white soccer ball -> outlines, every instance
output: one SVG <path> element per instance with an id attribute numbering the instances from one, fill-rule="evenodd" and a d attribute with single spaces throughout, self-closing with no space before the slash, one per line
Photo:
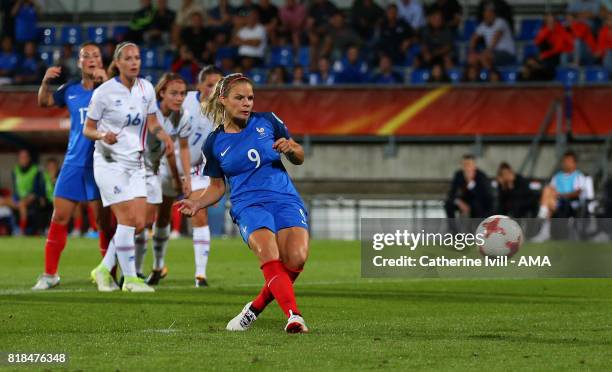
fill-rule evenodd
<path id="1" fill-rule="evenodd" d="M 522 229 L 516 221 L 507 216 L 501 215 L 494 215 L 487 218 L 480 223 L 476 230 L 477 237 L 477 244 L 482 255 L 491 257 L 506 256 L 511 257 L 516 254 L 524 241 Z M 483 241 L 482 245 L 478 244 Z"/>

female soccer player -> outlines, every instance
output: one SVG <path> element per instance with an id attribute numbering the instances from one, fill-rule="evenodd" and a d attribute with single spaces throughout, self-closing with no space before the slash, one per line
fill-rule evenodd
<path id="1" fill-rule="evenodd" d="M 147 136 L 147 155 L 145 159 L 145 164 L 147 175 L 147 216 L 146 221 L 147 227 L 152 226 L 155 219 L 160 214 L 169 215 L 174 200 L 162 196 L 162 183 L 167 183 L 185 195 L 189 195 L 191 191 L 191 184 L 189 175 L 182 181 L 178 171 L 176 158 L 174 153 L 169 154 L 163 159 L 163 145 L 155 136 Z M 166 132 L 174 140 L 182 167 L 190 167 L 190 151 L 188 139 L 191 131 L 191 118 L 188 112 L 181 109 L 186 96 L 186 83 L 180 75 L 172 73 L 166 73 L 160 79 L 155 88 L 158 105 L 157 118 Z M 164 264 L 166 244 L 160 246 L 160 229 L 156 223 L 154 231 L 154 263 L 153 270 L 145 283 L 152 285 L 158 284 L 159 280 L 165 276 Z M 137 274 L 142 274 L 142 264 L 146 251 L 146 232 L 144 228 L 141 233 L 136 236 L 136 264 Z"/>
<path id="2" fill-rule="evenodd" d="M 99 191 L 94 179 L 93 164 L 93 142 L 81 134 L 88 106 L 95 87 L 107 80 L 107 75 L 103 68 L 100 49 L 96 44 L 88 42 L 81 45 L 79 52 L 78 66 L 81 70 L 81 79 L 75 79 L 63 85 L 53 94 L 49 89 L 49 81 L 61 75 L 61 67 L 50 67 L 46 72 L 38 92 L 38 104 L 43 107 L 68 107 L 71 119 L 71 126 L 68 146 L 63 165 L 56 184 L 53 203 L 54 209 L 45 247 L 45 269 L 32 290 L 44 290 L 59 286 L 60 278 L 57 273 L 60 256 L 66 244 L 67 236 L 67 226 L 73 213 L 80 203 L 88 201 L 93 208 L 100 231 L 100 250 L 103 257 L 108 247 L 108 240 L 112 232 L 110 228 L 110 212 L 102 208 Z"/>
<path id="3" fill-rule="evenodd" d="M 104 206 L 110 206 L 117 219 L 116 231 L 102 262 L 90 274 L 97 285 L 99 291 L 113 291 L 118 289 L 109 272 L 118 260 L 124 277 L 123 290 L 137 292 L 153 292 L 153 288 L 146 285 L 142 279 L 137 277 L 134 260 L 134 241 L 135 233 L 140 233 L 145 224 L 146 196 L 145 170 L 142 159 L 146 130 L 165 144 L 166 154 L 174 152 L 174 143 L 158 122 L 156 114 L 157 108 L 154 88 L 147 80 L 139 78 L 141 60 L 138 46 L 130 42 L 124 42 L 117 46 L 110 69 L 112 74 L 120 73 L 102 85 L 95 91 L 90 104 L 84 129 L 85 136 L 96 141 L 94 155 L 94 175 L 99 188 Z"/>
<path id="4" fill-rule="evenodd" d="M 213 124 L 202 112 L 202 108 L 206 106 L 216 83 L 222 78 L 222 72 L 214 66 L 206 66 L 199 72 L 197 91 L 187 93 L 183 106 L 183 115 L 189 115 L 191 123 L 191 131 L 188 141 L 191 163 L 189 175 L 182 171 L 186 169 L 183 164 L 178 164 L 180 173 L 191 179 L 191 195 L 183 194 L 188 198 L 197 199 L 210 183 L 209 177 L 204 175 L 204 160 L 202 154 L 202 145 L 212 130 Z M 170 227 L 171 207 L 179 194 L 172 187 L 171 178 L 167 176 L 162 179 L 164 201 L 159 211 L 154 238 L 154 249 L 157 261 L 158 254 L 162 257 L 147 280 L 147 284 L 156 284 L 165 276 L 166 270 L 163 264 L 163 256 L 166 251 Z M 195 263 L 195 286 L 199 288 L 208 286 L 206 271 L 210 247 L 210 230 L 208 224 L 207 208 L 203 208 L 192 217 L 193 233 L 193 239 Z"/>
<path id="5" fill-rule="evenodd" d="M 285 330 L 290 333 L 309 332 L 297 306 L 292 283 L 303 269 L 309 250 L 306 210 L 281 161 L 280 154 L 284 154 L 296 166 L 304 162 L 304 149 L 291 138 L 287 128 L 274 113 L 252 113 L 254 98 L 252 82 L 242 74 L 231 74 L 218 82 L 205 112 L 217 127 L 207 139 L 203 148 L 206 163 L 205 172 L 211 179 L 210 185 L 198 200 L 180 200 L 179 207 L 184 214 L 193 215 L 202 208 L 212 205 L 224 195 L 226 188 L 225 177 L 230 184 L 232 208 L 231 214 L 241 233 L 243 239 L 259 259 L 265 280 L 265 284 L 258 296 L 244 307 L 241 313 L 228 323 L 226 329 L 233 331 L 245 331 L 270 302 L 275 298 L 288 319 Z"/>

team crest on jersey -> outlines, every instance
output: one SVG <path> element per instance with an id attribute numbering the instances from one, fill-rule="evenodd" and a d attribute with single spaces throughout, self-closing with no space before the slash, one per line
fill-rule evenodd
<path id="1" fill-rule="evenodd" d="M 260 136 L 261 137 L 265 136 L 265 128 L 263 127 L 259 128 L 258 126 L 256 129 Z"/>
<path id="2" fill-rule="evenodd" d="M 116 99 L 118 100 L 115 100 L 115 107 L 118 107 L 122 105 L 122 101 L 120 99 Z"/>
<path id="3" fill-rule="evenodd" d="M 121 193 L 121 189 L 117 186 L 114 186 L 113 193 L 116 195 Z"/>
<path id="4" fill-rule="evenodd" d="M 142 98 L 142 102 L 143 104 L 147 104 L 147 99 L 144 95 Z"/>

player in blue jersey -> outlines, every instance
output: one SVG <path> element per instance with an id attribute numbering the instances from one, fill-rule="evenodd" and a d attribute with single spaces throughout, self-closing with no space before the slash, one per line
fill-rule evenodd
<path id="1" fill-rule="evenodd" d="M 49 82 L 60 75 L 62 67 L 50 67 L 46 72 L 38 93 L 38 104 L 42 107 L 67 107 L 70 114 L 71 122 L 69 141 L 63 164 L 55 187 L 54 202 L 54 210 L 45 247 L 45 270 L 32 290 L 45 290 L 59 285 L 60 278 L 57 273 L 60 256 L 66 244 L 67 226 L 73 213 L 79 202 L 89 202 L 95 212 L 98 226 L 100 230 L 100 249 L 103 256 L 108 246 L 110 215 L 108 210 L 103 210 L 98 189 L 94 180 L 93 167 L 93 157 L 94 143 L 81 133 L 86 117 L 87 109 L 95 87 L 108 79 L 102 63 L 101 52 L 96 44 L 88 42 L 80 46 L 78 66 L 81 70 L 81 77 L 63 85 L 53 94 L 49 88 Z"/>
<path id="2" fill-rule="evenodd" d="M 308 255 L 309 239 L 306 210 L 302 201 L 281 161 L 281 153 L 292 163 L 298 165 L 304 162 L 304 149 L 292 139 L 285 124 L 273 113 L 252 113 L 254 98 L 253 83 L 243 74 L 231 74 L 219 81 L 205 111 L 212 121 L 216 128 L 208 137 L 203 147 L 203 152 L 206 159 L 205 174 L 211 178 L 210 185 L 198 200 L 180 200 L 179 207 L 184 214 L 192 215 L 216 202 L 225 194 L 227 181 L 231 191 L 231 216 L 238 226 L 243 239 L 259 259 L 265 280 L 262 290 L 252 302 L 247 303 L 241 312 L 227 324 L 226 329 L 232 331 L 245 331 L 269 303 L 275 298 L 288 319 L 285 329 L 288 333 L 305 333 L 308 329 L 297 307 L 293 287 L 293 283 L 302 270 Z"/>

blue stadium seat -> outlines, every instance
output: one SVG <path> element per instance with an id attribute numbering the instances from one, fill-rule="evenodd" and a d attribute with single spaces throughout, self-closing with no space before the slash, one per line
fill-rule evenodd
<path id="1" fill-rule="evenodd" d="M 45 66 L 53 66 L 54 62 L 53 53 L 52 51 L 43 51 L 40 53 L 40 57 L 42 61 L 47 65 Z"/>
<path id="2" fill-rule="evenodd" d="M 56 43 L 56 28 L 52 26 L 47 26 L 49 27 L 40 27 L 38 28 L 39 32 L 39 36 L 40 44 L 43 45 L 55 45 Z"/>
<path id="3" fill-rule="evenodd" d="M 459 40 L 462 41 L 468 41 L 470 40 L 478 25 L 477 19 L 473 18 L 469 18 L 464 21 L 462 30 L 459 34 Z"/>
<path id="4" fill-rule="evenodd" d="M 500 68 L 500 72 L 502 81 L 503 81 L 510 84 L 516 83 L 518 81 L 519 71 L 519 67 L 507 67 L 503 68 Z"/>
<path id="5" fill-rule="evenodd" d="M 310 65 L 310 48 L 306 46 L 307 47 L 302 47 L 298 50 L 298 54 L 297 61 L 299 65 L 306 67 Z"/>
<path id="6" fill-rule="evenodd" d="M 175 54 L 173 51 L 169 50 L 168 50 L 164 53 L 163 60 L 163 69 L 167 70 L 171 70 L 170 69 L 175 58 Z"/>
<path id="7" fill-rule="evenodd" d="M 572 85 L 578 82 L 580 77 L 579 70 L 575 68 L 570 68 L 563 67 L 557 68 L 556 75 L 556 80 L 566 85 Z"/>
<path id="8" fill-rule="evenodd" d="M 266 82 L 267 75 L 265 70 L 259 69 L 254 69 L 248 73 L 247 74 L 248 77 L 252 80 L 254 84 L 258 85 L 265 84 Z"/>
<path id="9" fill-rule="evenodd" d="M 96 25 L 98 26 L 89 26 L 87 29 L 87 34 L 88 40 L 92 41 L 99 44 L 106 42 L 108 39 L 108 27 L 106 26 Z"/>
<path id="10" fill-rule="evenodd" d="M 486 69 L 481 69 L 479 75 L 480 79 L 483 81 L 488 81 L 489 79 L 489 71 Z"/>
<path id="11" fill-rule="evenodd" d="M 154 69 L 159 67 L 159 58 L 157 49 L 153 48 L 142 48 L 141 51 L 141 55 L 142 65 L 144 69 Z"/>
<path id="12" fill-rule="evenodd" d="M 159 72 L 157 70 L 151 69 L 143 69 L 140 76 L 148 80 L 153 84 L 155 85 L 160 76 Z"/>
<path id="13" fill-rule="evenodd" d="M 421 45 L 417 43 L 415 43 L 410 46 L 406 54 L 404 62 L 404 66 L 409 67 L 414 65 L 414 62 L 416 58 L 421 52 Z"/>
<path id="14" fill-rule="evenodd" d="M 520 32 L 517 39 L 520 41 L 530 41 L 534 40 L 538 32 L 543 25 L 543 21 L 540 19 L 523 19 L 520 24 Z"/>
<path id="15" fill-rule="evenodd" d="M 115 25 L 113 28 L 112 33 L 112 37 L 114 41 L 119 42 L 125 41 L 126 36 L 129 31 L 129 27 L 125 25 Z"/>
<path id="16" fill-rule="evenodd" d="M 237 48 L 231 47 L 220 47 L 217 51 L 216 58 L 216 62 L 220 62 L 224 59 L 235 59 L 237 55 Z"/>
<path id="17" fill-rule="evenodd" d="M 82 31 L 80 25 L 68 25 L 62 27 L 61 32 L 61 44 L 68 44 L 77 45 L 82 43 Z"/>
<path id="18" fill-rule="evenodd" d="M 523 60 L 524 60 L 530 57 L 535 57 L 539 55 L 539 49 L 536 44 L 531 43 L 529 43 L 524 45 L 523 50 Z"/>
<path id="19" fill-rule="evenodd" d="M 452 68 L 447 71 L 447 73 L 452 83 L 460 83 L 462 78 L 462 70 L 459 68 Z"/>
<path id="20" fill-rule="evenodd" d="M 586 82 L 595 83 L 605 83 L 609 81 L 609 75 L 608 71 L 604 68 L 599 66 L 593 66 L 585 68 L 584 73 L 584 77 Z"/>
<path id="21" fill-rule="evenodd" d="M 428 69 L 416 69 L 412 71 L 410 80 L 412 84 L 423 84 L 427 82 L 430 76 L 430 70 Z"/>
<path id="22" fill-rule="evenodd" d="M 281 47 L 275 47 L 271 48 L 270 55 L 270 61 L 269 63 L 271 67 L 283 66 L 284 67 L 289 67 L 289 68 L 293 66 L 293 50 L 291 46 L 285 46 Z"/>

